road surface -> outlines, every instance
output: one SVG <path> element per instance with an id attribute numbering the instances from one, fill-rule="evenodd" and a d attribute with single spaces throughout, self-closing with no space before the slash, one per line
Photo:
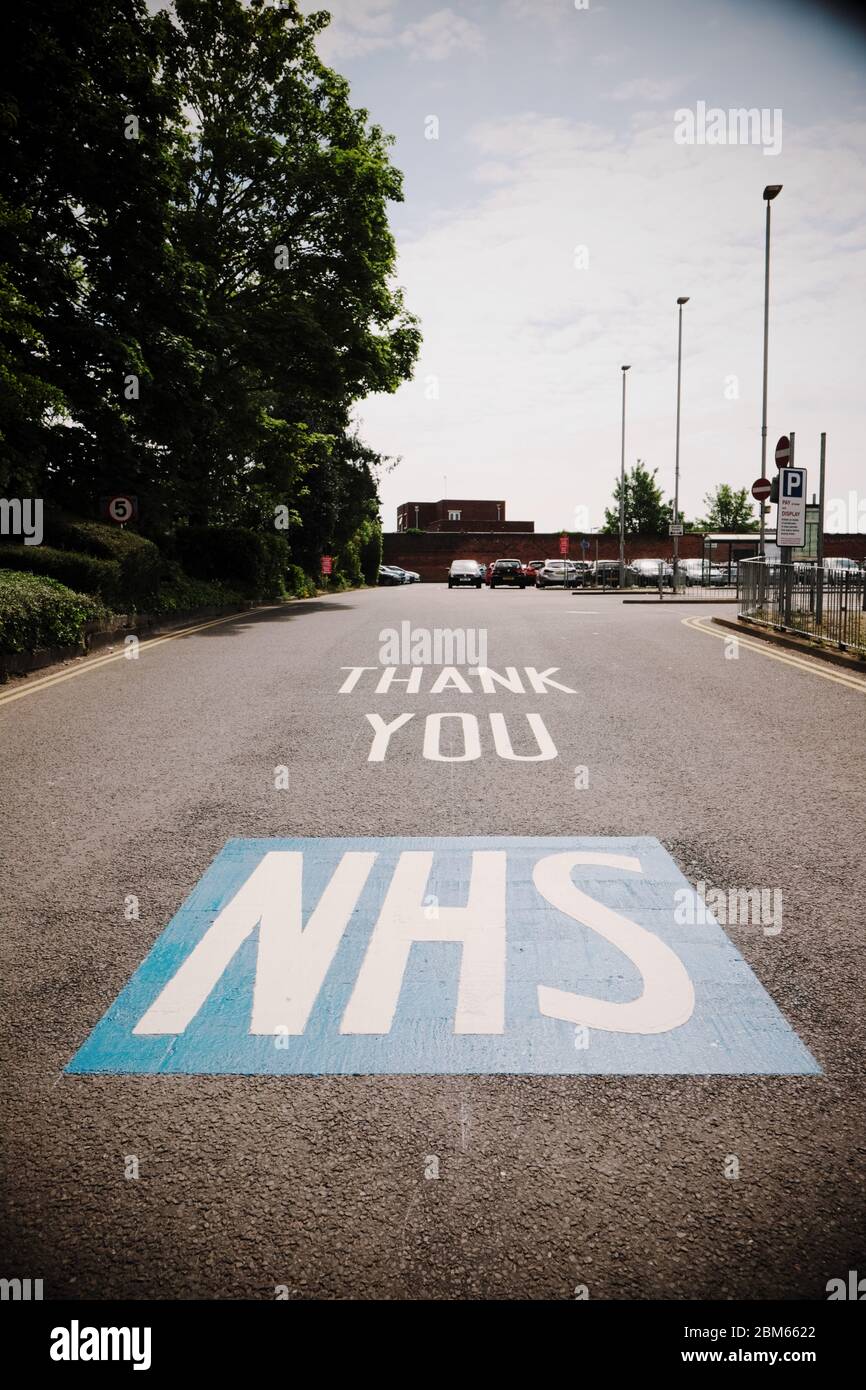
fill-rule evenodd
<path id="1" fill-rule="evenodd" d="M 866 686 L 812 660 L 792 664 L 683 622 L 712 608 L 626 606 L 615 596 L 447 590 L 444 584 L 343 594 L 244 615 L 100 663 L 85 660 L 1 690 L 4 1012 L 2 1104 L 7 1196 L 3 1221 L 4 1274 L 44 1279 L 46 1298 L 554 1298 L 824 1298 L 827 1281 L 866 1267 L 863 934 Z M 779 929 L 752 921 L 727 923 L 724 933 L 814 1069 L 775 1075 L 768 1041 L 764 1074 L 714 1073 L 684 1050 L 680 1074 L 603 1071 L 572 1074 L 221 1075 L 66 1071 L 223 847 L 235 839 L 479 837 L 656 839 L 691 884 L 775 891 L 785 906 Z M 378 695 L 383 642 L 408 621 L 412 632 L 470 628 L 484 634 L 489 669 L 517 668 L 523 694 L 468 674 L 434 693 L 442 665 L 425 667 L 417 694 L 396 683 Z M 734 989 L 715 1018 L 722 1056 L 751 1004 Z M 497 752 L 489 712 L 499 712 L 518 757 L 552 744 L 556 755 L 523 762 Z M 442 711 L 475 716 L 481 755 L 462 762 L 464 722 L 427 720 Z M 389 737 L 381 760 L 371 761 L 376 729 L 405 712 L 414 716 Z M 652 1038 L 637 1038 L 630 1058 L 656 1057 Z M 527 713 L 542 716 L 541 744 L 532 739 Z"/>

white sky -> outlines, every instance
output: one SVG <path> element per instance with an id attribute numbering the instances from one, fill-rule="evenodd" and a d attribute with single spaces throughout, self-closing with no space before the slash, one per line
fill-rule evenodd
<path id="1" fill-rule="evenodd" d="M 474 0 L 444 8 L 432 0 L 307 0 L 303 9 L 328 8 L 334 21 L 319 43 L 323 57 L 351 80 L 353 100 L 396 137 L 393 160 L 405 175 L 406 202 L 392 213 L 408 306 L 420 316 L 425 341 L 415 379 L 393 396 L 370 397 L 357 412 L 366 441 L 403 461 L 382 479 L 383 524 L 394 530 L 398 502 L 453 497 L 506 497 L 509 517 L 534 520 L 540 530 L 561 527 L 601 523 L 619 467 L 621 363 L 630 362 L 626 457 L 657 468 L 666 495 L 673 493 L 677 295 L 689 294 L 684 323 L 681 511 L 699 517 L 704 493 L 721 481 L 747 486 L 759 475 L 765 183 L 785 185 L 773 208 L 769 439 L 796 430 L 798 463 L 810 469 L 809 490 L 816 488 L 819 433 L 828 432 L 828 501 L 855 491 L 866 531 L 862 344 L 866 288 L 866 49 L 858 32 L 795 0 L 608 0 L 577 9 L 574 0 Z M 782 109 L 782 150 L 775 158 L 756 146 L 675 144 L 674 110 L 707 106 Z M 429 116 L 438 117 L 439 139 L 424 138 Z M 587 268 L 574 266 L 577 247 L 586 247 Z"/>

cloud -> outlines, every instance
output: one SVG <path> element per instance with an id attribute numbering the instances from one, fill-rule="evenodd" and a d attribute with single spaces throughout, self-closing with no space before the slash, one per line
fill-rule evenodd
<path id="1" fill-rule="evenodd" d="M 620 84 L 609 94 L 612 100 L 625 102 L 636 101 L 657 104 L 668 101 L 682 84 L 678 81 L 655 80 L 648 78 L 636 78 Z"/>
<path id="2" fill-rule="evenodd" d="M 668 493 L 672 488 L 676 352 L 676 296 L 691 295 L 685 314 L 681 496 L 688 516 L 700 515 L 703 495 L 721 481 L 747 487 L 759 473 L 765 164 L 758 147 L 685 147 L 674 144 L 672 118 L 645 114 L 619 135 L 595 124 L 531 113 L 476 125 L 467 141 L 474 160 L 477 197 L 442 211 L 423 231 L 401 239 L 399 276 L 426 335 L 417 377 L 391 398 L 372 398 L 361 406 L 365 435 L 375 447 L 406 460 L 382 487 L 387 527 L 402 495 L 436 493 L 435 479 L 447 470 L 451 490 L 467 496 L 507 496 L 511 515 L 533 517 L 546 528 L 571 523 L 576 506 L 588 507 L 593 525 L 601 521 L 619 462 L 620 363 L 630 361 L 627 460 L 646 459 Z M 827 428 L 834 453 L 834 489 L 856 485 L 859 469 L 857 361 L 866 279 L 866 252 L 850 231 L 866 220 L 866 143 L 862 127 L 831 123 L 792 131 L 772 171 L 786 187 L 774 210 L 770 383 L 770 433 L 798 430 L 798 462 L 816 464 L 818 434 Z M 846 187 L 845 224 L 833 225 L 830 191 Z"/>
<path id="3" fill-rule="evenodd" d="M 325 9 L 331 16 L 331 22 L 319 37 L 317 46 L 321 57 L 328 65 L 393 47 L 397 40 L 395 25 L 395 11 L 399 0 L 325 0 L 321 3 L 306 0 L 301 9 L 308 13 Z"/>
<path id="4" fill-rule="evenodd" d="M 400 23 L 399 0 L 332 0 L 324 6 L 331 15 L 331 22 L 318 40 L 318 51 L 325 62 L 334 64 L 388 50 L 405 50 L 411 60 L 441 62 L 461 52 L 479 52 L 485 43 L 482 30 L 472 21 L 462 17 L 449 8 L 438 9 L 411 24 Z M 308 12 L 323 7 L 310 0 L 303 7 Z"/>
<path id="5" fill-rule="evenodd" d="M 433 12 L 422 20 L 405 28 L 400 36 L 400 44 L 408 50 L 410 59 L 432 61 L 442 61 L 459 52 L 479 52 L 484 46 L 483 32 L 475 23 L 458 15 L 450 7 Z"/>

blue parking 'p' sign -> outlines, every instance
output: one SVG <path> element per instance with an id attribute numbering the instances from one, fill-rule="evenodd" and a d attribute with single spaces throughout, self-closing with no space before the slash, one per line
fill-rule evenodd
<path id="1" fill-rule="evenodd" d="M 804 497 L 805 483 L 805 470 L 790 467 L 781 470 L 782 484 L 782 496 L 787 499 L 800 499 Z"/>
<path id="2" fill-rule="evenodd" d="M 445 1073 L 816 1073 L 819 1067 L 657 839 L 477 838 L 236 840 L 229 841 L 67 1069 L 73 1073 L 398 1074 Z"/>

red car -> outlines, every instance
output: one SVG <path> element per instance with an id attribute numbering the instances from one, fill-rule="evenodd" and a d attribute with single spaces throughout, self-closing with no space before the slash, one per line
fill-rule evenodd
<path id="1" fill-rule="evenodd" d="M 534 560 L 526 563 L 523 567 L 523 572 L 528 584 L 536 585 L 538 572 L 543 567 L 545 562 L 542 560 Z"/>

